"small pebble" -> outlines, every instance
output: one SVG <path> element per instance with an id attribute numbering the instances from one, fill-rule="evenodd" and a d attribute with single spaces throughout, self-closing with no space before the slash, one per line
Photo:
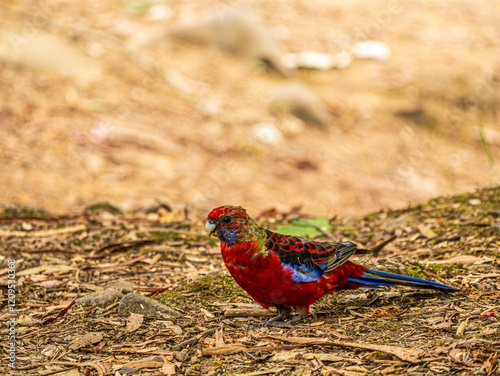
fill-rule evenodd
<path id="1" fill-rule="evenodd" d="M 355 57 L 361 59 L 389 60 L 387 59 L 391 56 L 391 51 L 388 45 L 383 42 L 377 41 L 363 41 L 355 44 L 352 52 Z"/>
<path id="2" fill-rule="evenodd" d="M 147 14 L 147 16 L 148 20 L 153 21 L 160 22 L 165 21 L 171 17 L 173 13 L 171 9 L 167 6 L 163 4 L 157 4 L 148 9 Z"/>
<path id="3" fill-rule="evenodd" d="M 274 125 L 266 123 L 258 123 L 253 126 L 253 132 L 255 136 L 260 142 L 272 145 L 275 145 L 283 141 L 283 136 L 281 132 Z"/>
<path id="4" fill-rule="evenodd" d="M 31 231 L 33 228 L 32 224 L 25 222 L 23 222 L 21 226 L 24 231 Z"/>

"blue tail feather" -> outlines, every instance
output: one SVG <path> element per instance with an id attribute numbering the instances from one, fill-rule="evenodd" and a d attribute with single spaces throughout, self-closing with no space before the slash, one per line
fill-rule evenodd
<path id="1" fill-rule="evenodd" d="M 420 288 L 424 288 L 438 290 L 444 292 L 456 292 L 460 291 L 459 289 L 443 284 L 418 278 L 401 275 L 368 269 L 363 275 L 357 279 L 348 278 L 350 282 L 359 283 L 363 284 L 362 288 L 375 288 L 396 285 L 400 285 Z"/>
<path id="2" fill-rule="evenodd" d="M 349 281 L 352 282 L 364 284 L 379 286 L 392 286 L 393 284 L 394 283 L 379 282 L 375 282 L 367 280 L 363 280 L 359 279 L 348 278 Z"/>

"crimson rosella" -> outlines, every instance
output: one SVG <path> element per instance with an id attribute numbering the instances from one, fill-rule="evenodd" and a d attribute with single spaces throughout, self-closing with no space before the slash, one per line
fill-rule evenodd
<path id="1" fill-rule="evenodd" d="M 258 303 L 265 308 L 276 307 L 279 315 L 267 321 L 266 325 L 288 327 L 306 317 L 309 312 L 309 307 L 324 295 L 348 289 L 366 288 L 374 289 L 395 285 L 400 285 L 438 290 L 442 292 L 456 292 L 460 289 L 431 281 L 369 269 L 347 260 L 354 254 L 367 252 L 350 242 L 318 242 L 297 237 L 284 235 L 259 227 L 242 207 L 229 205 L 216 208 L 209 213 L 206 225 L 207 234 L 217 236 L 221 242 L 221 252 L 225 265 L 236 282 Z M 283 323 L 289 316 L 293 308 L 300 316 Z"/>

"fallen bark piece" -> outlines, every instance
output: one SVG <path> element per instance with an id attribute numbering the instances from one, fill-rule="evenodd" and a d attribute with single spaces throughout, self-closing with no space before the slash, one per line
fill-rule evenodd
<path id="1" fill-rule="evenodd" d="M 281 372 L 287 370 L 287 368 L 281 367 L 279 368 L 273 368 L 265 370 L 252 372 L 243 374 L 235 374 L 235 376 L 257 376 L 269 374 L 273 374 Z"/>
<path id="2" fill-rule="evenodd" d="M 188 351 L 187 349 L 183 349 L 182 351 L 174 351 L 173 355 L 175 359 L 176 360 L 181 363 L 187 360 L 189 356 Z"/>
<path id="3" fill-rule="evenodd" d="M 161 368 L 160 371 L 162 374 L 169 375 L 176 375 L 175 364 L 167 360 Z"/>
<path id="4" fill-rule="evenodd" d="M 42 366 L 47 365 L 61 365 L 77 367 L 90 367 L 94 368 L 97 372 L 99 376 L 103 376 L 106 371 L 106 369 L 102 363 L 98 362 L 89 362 L 79 363 L 75 362 L 59 361 L 53 361 L 49 362 L 41 363 L 38 364 Z"/>
<path id="5" fill-rule="evenodd" d="M 202 355 L 206 356 L 215 355 L 228 355 L 237 353 L 242 351 L 250 353 L 255 352 L 263 352 L 281 350 L 288 350 L 297 348 L 303 346 L 302 344 L 278 345 L 260 346 L 251 348 L 247 348 L 242 345 L 231 344 L 229 345 L 225 345 L 208 348 L 202 350 Z"/>
<path id="6" fill-rule="evenodd" d="M 337 337 L 341 339 L 350 339 L 352 338 L 341 333 L 332 328 L 328 328 L 327 326 L 327 330 L 332 334 Z"/>
<path id="7" fill-rule="evenodd" d="M 163 367 L 165 363 L 163 358 L 159 356 L 155 356 L 153 357 L 149 357 L 141 360 L 128 362 L 128 363 L 123 364 L 124 367 L 129 367 L 138 369 L 147 368 L 159 368 Z"/>
<path id="8" fill-rule="evenodd" d="M 270 361 L 287 361 L 295 358 L 299 356 L 303 359 L 309 360 L 316 359 L 322 361 L 334 362 L 339 361 L 353 361 L 353 359 L 344 358 L 333 354 L 313 353 L 304 353 L 303 351 L 299 351 L 286 351 L 278 352 L 268 359 Z"/>
<path id="9" fill-rule="evenodd" d="M 127 329 L 130 333 L 136 330 L 142 325 L 144 318 L 143 314 L 131 313 L 127 320 Z"/>
<path id="10" fill-rule="evenodd" d="M 418 225 L 417 227 L 421 235 L 429 239 L 432 239 L 436 237 L 438 235 L 430 228 L 432 227 L 428 226 L 421 224 L 422 225 Z"/>
<path id="11" fill-rule="evenodd" d="M 202 354 L 206 356 L 209 355 L 226 355 L 233 354 L 247 350 L 245 346 L 236 344 L 228 344 L 230 345 L 225 345 L 209 348 L 204 349 L 202 350 Z"/>
<path id="12" fill-rule="evenodd" d="M 280 362 L 287 361 L 296 357 L 300 355 L 306 355 L 298 351 L 281 351 L 283 352 L 278 352 L 268 359 L 268 361 Z"/>
<path id="13" fill-rule="evenodd" d="M 334 375 L 349 376 L 365 376 L 368 374 L 365 372 L 359 372 L 341 369 L 339 369 L 328 367 L 326 367 L 322 370 L 321 375 L 324 376 Z"/>
<path id="14" fill-rule="evenodd" d="M 422 262 L 425 264 L 456 264 L 460 263 L 464 265 L 481 264 L 495 261 L 491 258 L 485 257 L 478 257 L 470 255 L 461 255 L 442 260 L 438 260 Z"/>
<path id="15" fill-rule="evenodd" d="M 103 338 L 103 337 L 102 333 L 98 332 L 89 332 L 84 335 L 78 336 L 70 343 L 68 349 L 71 351 L 75 351 L 83 347 L 84 347 L 100 342 Z"/>
<path id="16" fill-rule="evenodd" d="M 326 339 L 314 338 L 268 336 L 265 336 L 261 339 L 273 339 L 291 343 L 297 343 L 303 345 L 314 345 L 333 346 L 353 348 L 357 348 L 375 351 L 381 351 L 395 356 L 402 360 L 412 363 L 417 363 L 419 357 L 423 355 L 424 351 L 420 349 L 405 348 L 397 346 L 351 342 L 335 341 L 331 341 Z"/>

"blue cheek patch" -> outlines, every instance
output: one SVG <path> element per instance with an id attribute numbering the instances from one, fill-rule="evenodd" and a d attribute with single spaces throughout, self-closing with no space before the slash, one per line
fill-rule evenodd
<path id="1" fill-rule="evenodd" d="M 222 235 L 223 241 L 224 241 L 230 244 L 231 246 L 235 244 L 239 239 L 239 235 L 240 231 L 233 229 L 229 230 L 225 230 L 223 234 Z"/>
<path id="2" fill-rule="evenodd" d="M 283 263 L 283 267 L 291 271 L 292 273 L 292 279 L 297 283 L 302 283 L 313 282 L 319 279 L 323 274 L 317 269 L 310 266 L 304 264 L 298 265 L 287 264 Z"/>

